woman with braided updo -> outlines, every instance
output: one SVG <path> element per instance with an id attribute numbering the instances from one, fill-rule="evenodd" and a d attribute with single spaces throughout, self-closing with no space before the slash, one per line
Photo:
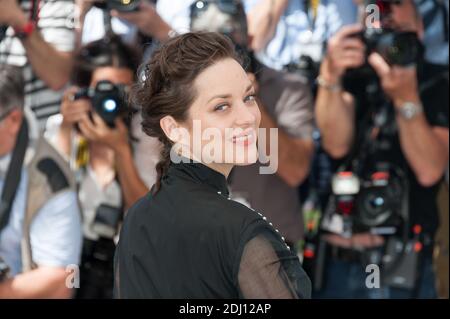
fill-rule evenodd
<path id="1" fill-rule="evenodd" d="M 310 281 L 302 269 L 297 256 L 291 252 L 281 235 L 264 216 L 229 198 L 226 179 L 234 166 L 254 164 L 258 158 L 257 133 L 261 117 L 255 98 L 255 89 L 229 39 L 217 33 L 188 33 L 168 41 L 156 52 L 146 69 L 143 80 L 134 93 L 134 102 L 142 108 L 143 130 L 150 136 L 158 138 L 164 146 L 160 162 L 157 166 L 158 178 L 150 193 L 139 201 L 130 209 L 123 226 L 115 260 L 115 297 L 122 298 L 308 298 L 310 294 Z"/>

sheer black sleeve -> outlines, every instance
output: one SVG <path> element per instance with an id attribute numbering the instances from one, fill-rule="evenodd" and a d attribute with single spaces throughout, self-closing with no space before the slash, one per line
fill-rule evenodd
<path id="1" fill-rule="evenodd" d="M 310 298 L 311 294 L 311 283 L 308 277 L 302 268 L 298 257 L 290 251 L 282 239 L 274 230 L 268 227 L 258 227 L 245 243 L 243 247 L 238 269 L 238 282 L 241 298 L 250 299 L 303 299 Z"/>

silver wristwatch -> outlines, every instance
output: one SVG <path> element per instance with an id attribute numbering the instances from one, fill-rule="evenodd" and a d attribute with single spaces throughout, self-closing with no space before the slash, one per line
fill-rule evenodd
<path id="1" fill-rule="evenodd" d="M 403 118 L 407 120 L 411 120 L 421 113 L 423 113 L 423 106 L 419 103 L 405 102 L 399 109 L 398 107 L 398 112 Z"/>

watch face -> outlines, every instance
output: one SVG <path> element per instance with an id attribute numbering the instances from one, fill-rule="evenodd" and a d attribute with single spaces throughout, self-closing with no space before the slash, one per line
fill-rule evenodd
<path id="1" fill-rule="evenodd" d="M 412 118 L 414 116 L 415 112 L 413 108 L 409 107 L 408 107 L 406 108 L 405 109 L 405 116 L 408 118 Z"/>
<path id="2" fill-rule="evenodd" d="M 405 103 L 401 108 L 400 110 L 403 117 L 409 120 L 413 118 L 419 113 L 420 113 L 422 109 L 421 106 L 417 105 L 413 103 Z"/>

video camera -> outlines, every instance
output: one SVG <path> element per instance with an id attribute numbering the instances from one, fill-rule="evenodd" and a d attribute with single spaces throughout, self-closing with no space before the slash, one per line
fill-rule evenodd
<path id="1" fill-rule="evenodd" d="M 128 109 L 127 104 L 127 91 L 125 86 L 121 85 L 116 85 L 109 81 L 99 81 L 95 88 L 83 88 L 74 94 L 73 100 L 77 100 L 85 98 L 91 100 L 94 111 L 104 120 L 109 127 L 115 127 L 115 119 L 126 114 Z"/>
<path id="2" fill-rule="evenodd" d="M 138 11 L 140 6 L 141 0 L 105 0 L 101 1 L 96 1 L 94 4 L 96 7 L 110 11 L 111 10 L 116 10 L 120 12 L 129 12 Z"/>

